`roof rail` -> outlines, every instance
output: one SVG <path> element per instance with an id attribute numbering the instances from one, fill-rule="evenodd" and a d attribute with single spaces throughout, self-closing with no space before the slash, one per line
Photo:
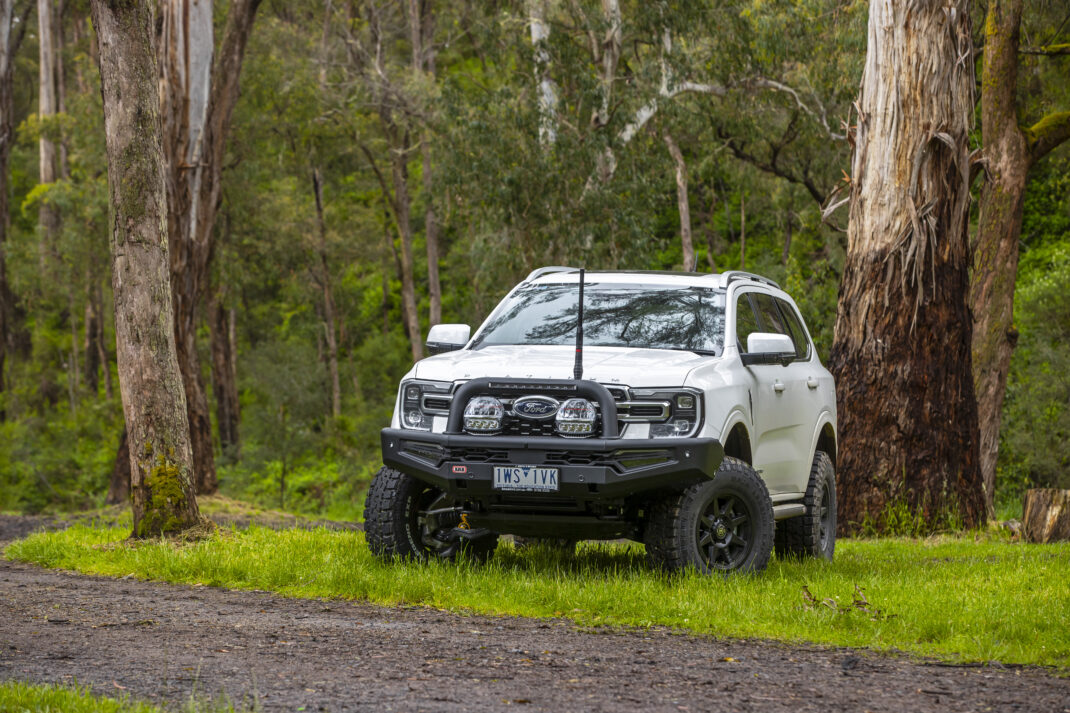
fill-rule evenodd
<path id="1" fill-rule="evenodd" d="M 545 266 L 534 270 L 525 278 L 525 282 L 530 281 L 547 274 L 578 271 L 578 269 L 576 268 L 564 266 Z"/>
<path id="2" fill-rule="evenodd" d="M 734 270 L 721 273 L 725 278 L 725 285 L 726 287 L 733 282 L 739 280 L 751 280 L 767 284 L 779 290 L 780 286 L 774 281 L 768 278 L 749 272 Z"/>

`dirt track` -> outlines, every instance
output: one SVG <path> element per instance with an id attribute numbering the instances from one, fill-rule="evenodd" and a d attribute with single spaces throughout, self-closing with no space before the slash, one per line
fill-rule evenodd
<path id="1" fill-rule="evenodd" d="M 232 701 L 256 700 L 260 710 L 423 711 L 499 710 L 519 706 L 529 710 L 798 711 L 1034 711 L 1070 713 L 1070 682 L 1036 669 L 949 666 L 844 649 L 797 648 L 773 643 L 691 637 L 664 630 L 598 633 L 579 632 L 569 621 L 464 616 L 424 609 L 390 608 L 336 601 L 286 599 L 266 593 L 177 586 L 67 574 L 0 560 L 0 679 L 91 683 L 97 692 L 130 695 L 159 702 L 182 703 L 194 689 L 209 696 L 223 690 Z M 43 523 L 0 516 L 0 544 Z"/>

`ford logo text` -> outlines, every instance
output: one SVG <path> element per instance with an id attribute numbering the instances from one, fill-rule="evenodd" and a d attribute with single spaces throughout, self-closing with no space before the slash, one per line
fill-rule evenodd
<path id="1" fill-rule="evenodd" d="M 559 402 L 549 397 L 541 396 L 528 396 L 517 399 L 513 404 L 512 409 L 514 413 L 522 418 L 540 420 L 553 418 L 557 412 L 559 407 Z"/>

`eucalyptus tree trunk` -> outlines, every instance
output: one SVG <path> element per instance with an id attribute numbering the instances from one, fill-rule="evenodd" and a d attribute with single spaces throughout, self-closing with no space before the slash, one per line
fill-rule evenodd
<path id="1" fill-rule="evenodd" d="M 425 237 L 428 267 L 429 327 L 442 322 L 442 295 L 439 266 L 438 226 L 435 210 L 431 153 L 431 131 L 425 128 L 421 138 L 422 180 L 426 203 L 425 212 Z M 433 41 L 434 31 L 434 18 L 431 0 L 409 0 L 410 39 L 412 46 L 412 62 L 414 74 L 433 82 L 436 70 Z"/>
<path id="2" fill-rule="evenodd" d="M 557 88 L 549 73 L 550 56 L 547 48 L 551 31 L 547 16 L 552 0 L 525 0 L 529 18 L 529 29 L 535 56 L 534 74 L 538 85 L 537 100 L 539 123 L 539 141 L 544 146 L 551 146 L 556 142 L 557 124 Z"/>
<path id="3" fill-rule="evenodd" d="M 740 270 L 746 270 L 746 233 L 745 228 L 746 224 L 745 201 L 745 193 L 741 189 L 740 194 L 740 255 Z"/>
<path id="4" fill-rule="evenodd" d="M 39 55 L 39 117 L 42 122 L 46 122 L 57 114 L 56 61 L 52 0 L 37 0 Z M 55 207 L 46 201 L 41 201 L 39 209 L 39 223 L 41 231 L 41 241 L 39 247 L 39 265 L 42 275 L 46 275 L 51 257 L 55 250 L 59 231 L 59 214 Z M 39 184 L 53 183 L 56 179 L 56 145 L 43 131 L 39 139 Z"/>
<path id="5" fill-rule="evenodd" d="M 414 263 L 412 246 L 413 236 L 411 221 L 411 200 L 408 184 L 408 172 L 406 157 L 409 147 L 408 132 L 400 132 L 395 126 L 392 134 L 403 134 L 401 141 L 391 151 L 391 173 L 393 188 L 394 215 L 401 243 L 402 310 L 404 315 L 409 336 L 413 361 L 418 361 L 424 356 L 415 294 Z"/>
<path id="6" fill-rule="evenodd" d="M 225 308 L 222 294 L 216 294 L 210 301 L 208 308 L 208 320 L 212 361 L 213 390 L 216 404 L 217 422 L 221 450 L 237 455 L 240 445 L 239 425 L 240 421 L 240 409 L 235 369 L 233 327 L 234 310 Z"/>
<path id="7" fill-rule="evenodd" d="M 973 371 L 980 426 L 980 460 L 988 517 L 994 517 L 994 494 L 1002 407 L 1011 357 L 1018 335 L 1013 324 L 1013 301 L 1019 255 L 1018 246 L 1028 173 L 1035 162 L 1070 136 L 1070 112 L 1054 113 L 1032 127 L 1019 127 L 1017 107 L 1019 34 L 1023 0 L 989 0 L 986 19 L 981 89 L 982 142 L 985 165 L 985 181 L 981 190 L 979 227 L 975 244 L 970 296 L 974 316 Z"/>
<path id="8" fill-rule="evenodd" d="M 683 262 L 683 270 L 688 271 L 695 270 L 696 264 L 692 236 L 688 191 L 688 177 L 686 163 L 679 147 L 671 135 L 666 131 L 663 137 L 675 165 L 675 174 L 680 222 Z"/>
<path id="9" fill-rule="evenodd" d="M 984 503 L 978 459 L 976 399 L 972 388 L 969 309 L 967 304 L 969 176 L 968 133 L 972 125 L 974 81 L 968 0 L 936 1 L 874 0 L 870 5 L 867 55 L 858 104 L 859 118 L 853 166 L 848 245 L 830 365 L 837 380 L 839 429 L 838 489 L 841 530 L 852 533 L 865 524 L 882 527 L 891 508 L 904 506 L 933 523 L 941 520 L 973 527 L 983 515 Z"/>
<path id="10" fill-rule="evenodd" d="M 178 354 L 186 394 L 198 493 L 213 493 L 218 487 L 214 458 L 209 410 L 196 344 L 198 308 L 206 288 L 214 245 L 213 228 L 220 199 L 223 155 L 233 109 L 239 93 L 239 75 L 259 0 L 235 0 L 230 4 L 219 53 L 215 55 L 211 0 L 165 0 L 161 5 L 160 42 L 159 46 L 161 103 L 164 131 L 164 147 L 170 171 L 168 229 L 171 253 L 171 273 Z"/>
<path id="11" fill-rule="evenodd" d="M 327 250 L 327 232 L 324 211 L 323 186 L 322 176 L 319 169 L 314 169 L 312 174 L 319 242 L 317 251 L 319 263 L 319 281 L 323 296 L 324 318 L 328 368 L 331 385 L 331 412 L 333 417 L 338 418 L 341 414 L 341 395 L 338 353 L 337 330 L 334 299 Z"/>
<path id="12" fill-rule="evenodd" d="M 109 218 L 118 361 L 124 414 L 129 435 L 134 537 L 144 537 L 183 530 L 201 523 L 194 490 L 194 469 L 183 385 L 177 359 L 170 290 L 164 155 L 161 144 L 161 124 L 153 29 L 153 3 L 148 0 L 91 0 L 92 21 L 98 36 L 108 162 L 110 201 Z"/>
<path id="13" fill-rule="evenodd" d="M 22 5 L 17 28 L 15 24 L 16 9 L 14 0 L 0 0 L 0 424 L 6 419 L 5 396 L 5 365 L 13 307 L 13 298 L 7 282 L 6 263 L 6 246 L 8 230 L 10 226 L 9 191 L 8 183 L 9 177 L 8 164 L 14 137 L 13 97 L 14 93 L 14 58 L 25 32 L 27 16 L 32 4 L 27 0 Z"/>

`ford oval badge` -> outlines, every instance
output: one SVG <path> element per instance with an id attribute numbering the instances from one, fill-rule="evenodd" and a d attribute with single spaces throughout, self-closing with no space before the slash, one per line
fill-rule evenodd
<path id="1" fill-rule="evenodd" d="M 553 418 L 559 407 L 559 402 L 552 398 L 544 396 L 526 396 L 518 399 L 513 403 L 512 410 L 518 416 L 528 419 L 541 420 Z"/>

